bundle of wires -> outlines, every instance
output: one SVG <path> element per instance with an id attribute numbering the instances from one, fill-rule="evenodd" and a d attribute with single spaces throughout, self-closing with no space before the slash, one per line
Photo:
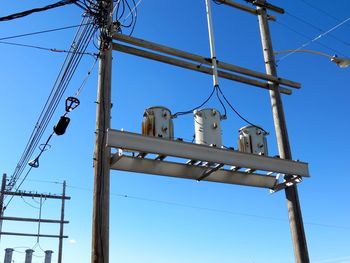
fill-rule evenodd
<path id="1" fill-rule="evenodd" d="M 93 17 L 89 16 L 85 16 L 82 20 L 81 24 L 77 31 L 63 64 L 49 95 L 32 132 L 30 136 L 20 159 L 7 185 L 7 190 L 12 190 L 21 176 L 28 163 L 39 143 L 59 104 L 73 76 L 97 29 L 93 22 Z"/>

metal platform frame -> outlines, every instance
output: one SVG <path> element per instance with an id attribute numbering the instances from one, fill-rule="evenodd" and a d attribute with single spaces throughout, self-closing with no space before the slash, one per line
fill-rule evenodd
<path id="1" fill-rule="evenodd" d="M 113 155 L 111 159 L 111 169 L 166 176 L 188 179 L 252 186 L 273 189 L 279 184 L 278 178 L 283 174 L 293 175 L 299 177 L 309 177 L 308 163 L 300 162 L 246 153 L 203 145 L 148 136 L 118 130 L 108 129 L 107 134 L 107 146 L 118 149 L 118 152 Z M 175 157 L 173 161 L 164 161 L 164 157 Z M 147 157 L 151 154 L 153 157 Z M 162 156 L 161 161 L 159 156 Z"/>

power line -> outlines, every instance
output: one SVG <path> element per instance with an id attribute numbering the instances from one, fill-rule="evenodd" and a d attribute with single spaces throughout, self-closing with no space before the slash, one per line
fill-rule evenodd
<path id="1" fill-rule="evenodd" d="M 277 24 L 291 31 L 300 36 L 301 36 L 306 39 L 311 41 L 312 39 L 312 38 L 306 35 L 291 27 L 290 26 L 278 21 L 275 21 Z M 343 53 L 331 47 L 320 42 L 314 42 L 314 43 L 327 49 L 340 55 L 343 55 Z"/>
<path id="2" fill-rule="evenodd" d="M 321 32 L 321 33 L 325 33 L 325 31 L 317 26 L 295 15 L 290 13 L 291 12 L 286 12 L 286 14 L 303 23 Z M 328 34 L 330 37 L 341 43 L 345 45 L 350 46 L 350 43 L 343 40 L 331 34 Z"/>
<path id="3" fill-rule="evenodd" d="M 4 17 L 0 17 L 0 22 L 5 21 L 7 21 L 24 17 L 34 13 L 40 12 L 55 8 L 63 6 L 77 2 L 77 0 L 63 0 L 43 7 L 37 8 L 32 9 L 17 13 L 9 15 Z"/>
<path id="4" fill-rule="evenodd" d="M 0 41 L 0 44 L 11 45 L 13 46 L 24 47 L 36 49 L 53 52 L 58 53 L 72 53 L 73 51 L 66 50 L 62 49 L 52 48 L 45 47 L 33 45 L 24 44 L 20 43 L 10 42 L 4 41 Z M 91 52 L 84 52 L 83 55 L 88 55 L 95 56 L 97 55 Z"/>
<path id="5" fill-rule="evenodd" d="M 114 196 L 127 199 L 131 199 L 159 204 L 163 204 L 171 206 L 175 206 L 187 208 L 191 209 L 207 211 L 211 212 L 229 214 L 239 216 L 249 217 L 262 219 L 267 220 L 271 220 L 285 222 L 288 220 L 286 219 L 280 218 L 260 215 L 247 213 L 238 212 L 230 210 L 219 209 L 200 206 L 192 205 L 181 203 L 157 199 L 153 199 L 144 197 L 130 195 L 126 194 L 116 193 L 111 193 L 111 196 Z M 344 226 L 325 224 L 313 222 L 306 222 L 305 224 L 323 227 L 332 228 L 345 229 L 350 230 L 350 226 Z M 67 188 L 70 188 L 85 191 L 91 192 L 94 190 L 87 188 L 81 187 L 79 186 L 67 185 Z M 46 182 L 48 181 L 43 181 Z"/>
<path id="6" fill-rule="evenodd" d="M 87 25 L 93 23 L 90 23 L 86 24 L 82 24 L 70 26 L 63 27 L 51 29 L 39 31 L 28 33 L 21 34 L 12 36 L 4 37 L 0 38 L 0 42 L 2 40 L 6 40 L 11 39 L 24 37 L 41 34 L 48 33 L 65 30 L 79 27 Z"/>
<path id="7" fill-rule="evenodd" d="M 318 12 L 322 13 L 338 22 L 341 22 L 342 20 L 326 11 L 308 2 L 304 0 L 299 0 L 302 2 L 312 8 L 318 11 Z M 350 27 L 349 25 L 347 25 L 345 26 Z"/>
<path id="8" fill-rule="evenodd" d="M 298 48 L 284 56 L 280 59 L 278 60 L 280 61 L 284 59 L 293 54 L 299 50 L 303 49 L 304 48 L 314 42 L 317 41 L 328 34 L 341 26 L 350 20 L 350 17 L 339 23 L 330 29 L 317 36 L 311 40 L 305 43 Z"/>
<path id="9" fill-rule="evenodd" d="M 92 18 L 83 17 L 81 25 L 86 24 L 85 26 L 80 26 L 70 48 L 70 52 L 68 53 L 48 98 L 42 110 L 21 157 L 8 184 L 8 188 L 12 189 L 21 175 L 34 151 L 37 146 L 61 99 L 80 62 L 83 55 L 93 36 L 96 31 L 95 27 L 90 23 Z"/>

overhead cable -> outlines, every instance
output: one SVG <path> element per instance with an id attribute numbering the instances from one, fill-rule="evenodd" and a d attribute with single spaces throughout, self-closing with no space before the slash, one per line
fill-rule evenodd
<path id="1" fill-rule="evenodd" d="M 302 49 L 314 42 L 317 41 L 328 34 L 341 26 L 347 22 L 350 21 L 350 17 L 339 23 L 335 26 L 323 33 L 317 36 L 311 40 L 305 43 L 298 48 L 284 56 L 280 59 L 278 60 L 280 61 Z"/>
<path id="2" fill-rule="evenodd" d="M 63 6 L 77 2 L 77 0 L 63 0 L 43 7 L 37 8 L 32 9 L 17 13 L 2 17 L 0 17 L 0 22 L 5 21 L 7 21 L 15 19 L 24 17 L 31 14 L 44 11 L 55 8 Z"/>

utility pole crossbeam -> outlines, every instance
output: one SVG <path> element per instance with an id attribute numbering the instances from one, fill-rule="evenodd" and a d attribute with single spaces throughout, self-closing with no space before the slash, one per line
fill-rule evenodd
<path id="1" fill-rule="evenodd" d="M 113 9 L 113 0 L 99 0 L 98 2 L 103 23 L 100 26 L 100 51 L 99 62 L 98 85 L 97 98 L 96 121 L 96 133 L 94 153 L 94 185 L 93 204 L 92 227 L 92 240 L 91 263 L 109 263 L 109 215 L 110 181 L 110 150 L 106 145 L 106 134 L 107 130 L 110 126 L 111 94 L 111 79 L 112 57 L 112 46 L 111 41 L 113 33 L 113 23 L 112 19 Z"/>
<path id="2" fill-rule="evenodd" d="M 309 263 L 309 258 L 307 245 L 303 223 L 297 188 L 296 184 L 285 188 L 285 193 L 287 201 L 287 205 L 291 231 L 296 263 Z M 270 96 L 274 122 L 280 158 L 292 160 L 292 157 L 286 123 L 281 96 L 279 90 L 279 85 L 275 83 L 271 83 L 273 88 L 270 92 Z M 257 9 L 259 13 L 258 17 L 259 21 L 263 51 L 265 61 L 266 73 L 277 77 L 277 73 L 275 60 L 272 45 L 266 10 L 264 7 L 258 6 Z M 267 1 L 261 0 L 258 2 L 263 4 Z M 288 174 L 285 179 L 290 179 Z"/>

